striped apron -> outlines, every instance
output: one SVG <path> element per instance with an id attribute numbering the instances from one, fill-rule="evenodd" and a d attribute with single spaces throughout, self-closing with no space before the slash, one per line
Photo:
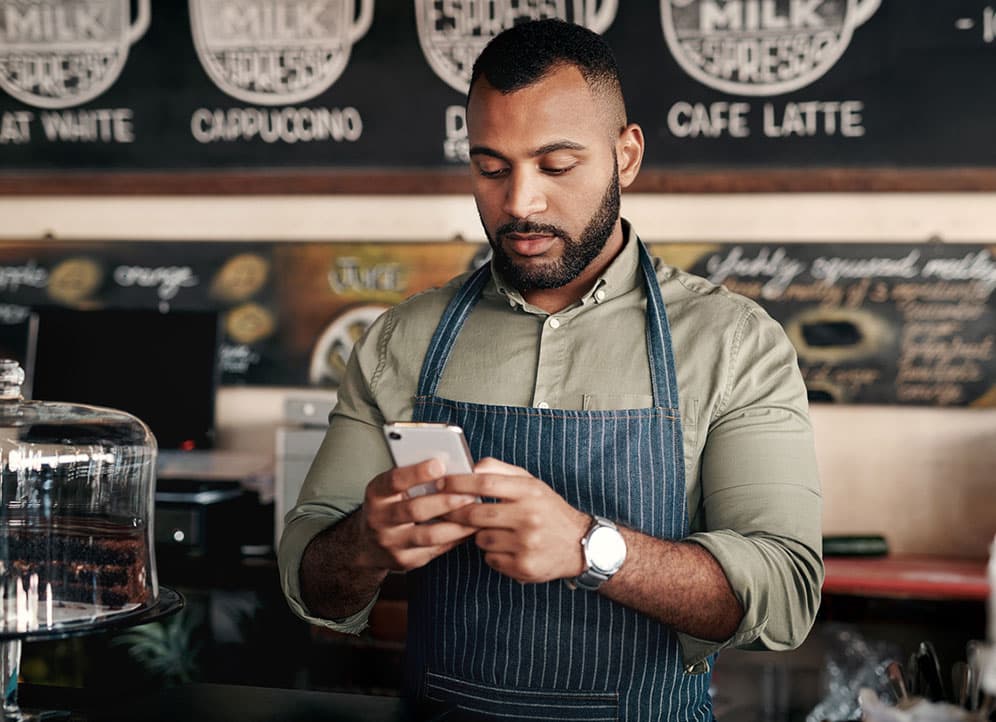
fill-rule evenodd
<path id="1" fill-rule="evenodd" d="M 409 608 L 406 692 L 418 701 L 422 714 L 433 719 L 629 720 L 713 720 L 707 674 L 689 675 L 684 672 L 678 639 L 670 628 L 592 592 L 569 590 L 561 581 L 523 585 L 490 569 L 472 540 L 409 574 Z M 470 277 L 447 307 L 435 332 L 422 367 L 413 419 L 462 425 L 475 459 L 493 457 L 529 470 L 579 510 L 603 516 L 662 539 L 681 539 L 688 533 L 681 426 L 670 330 L 652 262 L 641 242 L 640 263 L 647 290 L 647 343 L 655 407 L 612 411 L 577 411 L 467 403 L 436 397 L 438 384 L 457 336 L 487 282 L 490 272 L 487 264 Z"/>

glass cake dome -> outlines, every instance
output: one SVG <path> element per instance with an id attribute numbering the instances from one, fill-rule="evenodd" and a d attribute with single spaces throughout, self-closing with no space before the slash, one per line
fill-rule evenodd
<path id="1" fill-rule="evenodd" d="M 159 601 L 152 530 L 157 446 L 148 426 L 133 416 L 116 410 L 76 404 L 22 400 L 20 388 L 25 374 L 16 362 L 0 358 L 0 600 L 0 637 L 97 627 L 106 621 L 149 609 Z"/>

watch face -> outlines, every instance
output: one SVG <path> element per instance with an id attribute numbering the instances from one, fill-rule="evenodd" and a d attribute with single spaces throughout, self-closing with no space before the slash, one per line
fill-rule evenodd
<path id="1" fill-rule="evenodd" d="M 626 554 L 626 548 L 624 540 L 618 530 L 607 527 L 599 527 L 592 532 L 587 544 L 588 559 L 591 565 L 600 572 L 611 573 L 617 571 L 624 561 Z"/>

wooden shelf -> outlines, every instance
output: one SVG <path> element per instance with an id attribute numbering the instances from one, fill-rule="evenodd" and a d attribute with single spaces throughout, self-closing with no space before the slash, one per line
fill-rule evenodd
<path id="1" fill-rule="evenodd" d="M 125 171 L 20 171 L 0 173 L 0 196 L 51 195 L 198 195 L 386 195 L 470 194 L 470 175 L 465 167 L 449 169 L 323 169 L 310 168 Z M 951 168 L 829 168 L 671 169 L 645 168 L 629 191 L 637 193 L 785 193 L 814 192 L 991 192 L 996 190 L 996 168 L 977 167 Z"/>

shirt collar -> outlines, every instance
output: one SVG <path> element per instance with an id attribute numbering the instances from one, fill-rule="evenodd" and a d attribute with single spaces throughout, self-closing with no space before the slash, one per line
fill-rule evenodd
<path id="1" fill-rule="evenodd" d="M 642 282 L 639 273 L 638 237 L 627 219 L 622 219 L 622 228 L 624 236 L 624 245 L 619 253 L 579 302 L 582 306 L 592 304 L 602 303 L 631 291 Z M 504 279 L 492 263 L 491 268 L 492 281 L 497 292 L 507 300 L 511 306 L 522 308 L 530 307 L 517 289 Z"/>

